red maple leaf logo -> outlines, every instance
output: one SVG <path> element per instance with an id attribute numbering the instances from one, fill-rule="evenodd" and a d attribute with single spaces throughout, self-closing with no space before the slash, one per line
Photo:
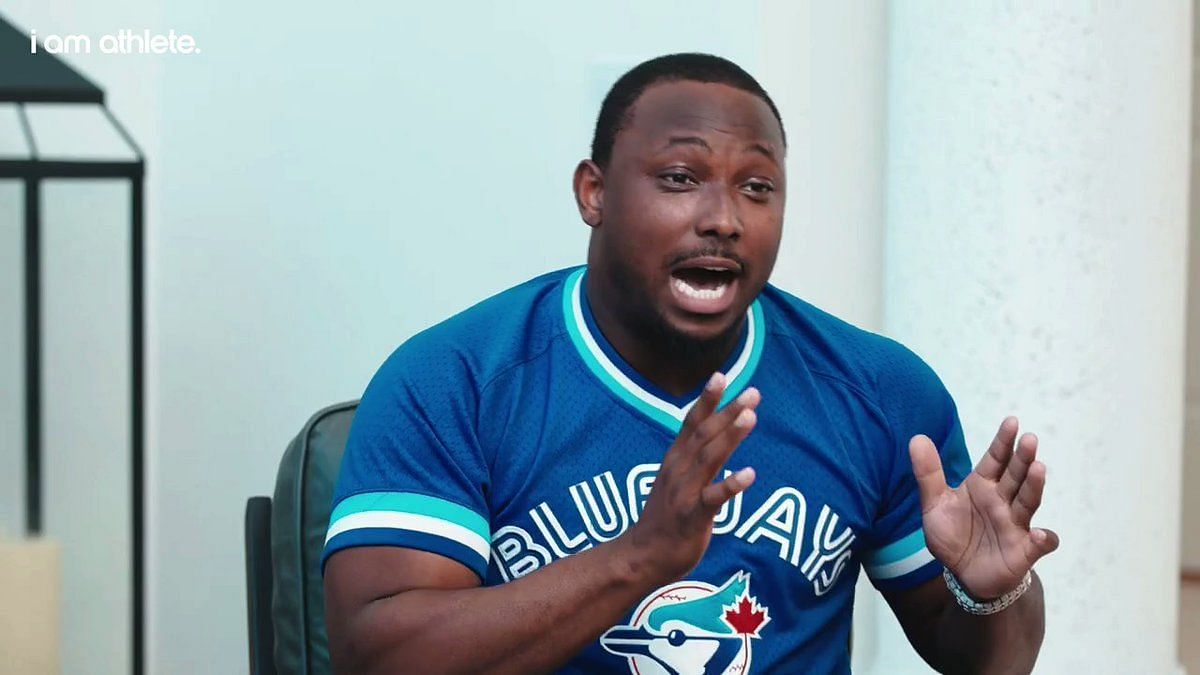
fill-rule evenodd
<path id="1" fill-rule="evenodd" d="M 725 610 L 724 619 L 737 633 L 756 638 L 760 638 L 759 631 L 770 620 L 767 608 L 760 606 L 754 597 L 746 595 L 742 596 L 741 600 L 731 608 Z"/>

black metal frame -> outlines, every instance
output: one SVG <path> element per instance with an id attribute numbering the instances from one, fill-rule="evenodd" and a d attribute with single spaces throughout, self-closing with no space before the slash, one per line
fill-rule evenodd
<path id="1" fill-rule="evenodd" d="M 31 536 L 43 532 L 42 487 L 41 212 L 41 183 L 48 179 L 128 179 L 130 183 L 130 308 L 131 540 L 131 605 L 132 613 L 131 662 L 134 675 L 144 673 L 144 630 L 145 626 L 144 559 L 145 360 L 144 355 L 145 319 L 144 195 L 146 162 L 139 146 L 105 106 L 103 91 L 64 63 L 48 54 L 28 55 L 27 37 L 0 17 L 0 62 L 11 58 L 15 63 L 0 68 L 3 78 L 13 78 L 0 83 L 0 103 L 15 103 L 28 150 L 28 158 L 0 160 L 0 180 L 15 179 L 24 181 L 24 281 L 25 323 L 26 529 Z M 24 108 L 26 103 L 96 103 L 136 157 L 130 161 L 99 161 L 64 159 L 42 160 Z"/>

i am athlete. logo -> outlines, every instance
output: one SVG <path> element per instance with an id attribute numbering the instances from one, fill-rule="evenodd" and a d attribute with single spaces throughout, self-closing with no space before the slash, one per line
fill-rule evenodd
<path id="1" fill-rule="evenodd" d="M 752 639 L 758 639 L 762 629 L 770 620 L 767 608 L 759 605 L 749 590 L 750 574 L 740 570 L 718 588 L 704 582 L 685 580 L 662 587 L 645 598 L 634 611 L 629 625 L 615 626 L 600 637 L 601 646 L 610 653 L 627 657 L 630 672 L 639 675 L 743 675 L 749 672 L 752 653 Z"/>

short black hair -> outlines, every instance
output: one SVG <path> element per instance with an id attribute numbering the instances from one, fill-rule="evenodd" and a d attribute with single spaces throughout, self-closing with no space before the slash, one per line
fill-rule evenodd
<path id="1" fill-rule="evenodd" d="M 769 95 L 751 75 L 731 61 L 714 55 L 702 53 L 678 53 L 658 57 L 639 64 L 620 77 L 605 96 L 597 120 L 591 147 L 591 159 L 603 169 L 608 165 L 617 133 L 631 121 L 631 107 L 644 91 L 655 83 L 674 81 L 690 81 L 724 84 L 747 92 L 760 98 L 767 104 L 780 126 L 786 148 L 786 135 L 779 112 Z"/>

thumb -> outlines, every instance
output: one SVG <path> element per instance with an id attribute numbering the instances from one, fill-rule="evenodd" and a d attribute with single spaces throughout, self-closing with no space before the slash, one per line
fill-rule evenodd
<path id="1" fill-rule="evenodd" d="M 917 483 L 923 514 L 934 507 L 940 498 L 949 488 L 946 482 L 944 473 L 938 452 L 934 444 L 926 435 L 916 435 L 910 441 L 909 450 L 913 471 Z"/>
<path id="2" fill-rule="evenodd" d="M 1059 546 L 1060 541 L 1058 535 L 1053 531 L 1042 528 L 1033 528 L 1030 532 L 1030 536 L 1026 548 L 1027 548 L 1026 555 L 1029 560 L 1031 565 L 1035 563 L 1042 557 L 1056 550 Z"/>

